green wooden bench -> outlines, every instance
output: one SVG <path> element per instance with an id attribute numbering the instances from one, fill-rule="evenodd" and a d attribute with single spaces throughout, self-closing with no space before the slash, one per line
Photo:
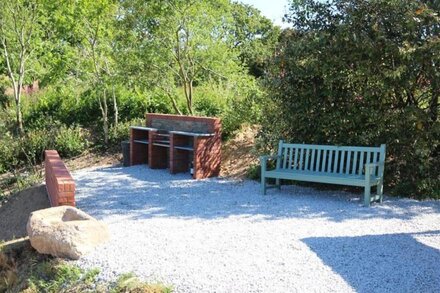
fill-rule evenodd
<path id="1" fill-rule="evenodd" d="M 371 202 L 377 201 L 382 202 L 383 196 L 383 178 L 386 146 L 384 144 L 379 147 L 330 146 L 324 145 L 296 144 L 285 143 L 281 140 L 279 143 L 278 154 L 274 156 L 263 156 L 260 158 L 261 164 L 261 190 L 264 195 L 267 188 L 275 187 L 280 188 L 282 179 L 344 185 L 364 187 L 364 205 L 369 206 Z M 275 169 L 271 170 L 267 170 L 267 164 L 268 160 L 276 160 Z M 267 178 L 276 178 L 274 186 L 267 186 Z M 377 195 L 371 196 L 371 186 L 377 186 Z"/>

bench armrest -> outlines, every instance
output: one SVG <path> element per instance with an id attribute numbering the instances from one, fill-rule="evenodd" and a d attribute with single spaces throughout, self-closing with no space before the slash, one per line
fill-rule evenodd
<path id="1" fill-rule="evenodd" d="M 369 168 L 371 169 L 373 167 L 379 167 L 384 166 L 384 162 L 379 162 L 381 163 L 369 163 L 365 164 L 365 168 Z"/>
<path id="2" fill-rule="evenodd" d="M 384 162 L 381 162 L 377 163 L 369 163 L 365 164 L 365 175 L 367 176 L 371 176 L 369 175 L 373 174 L 374 168 L 379 167 L 384 167 Z M 380 173 L 379 176 L 382 176 Z M 380 172 L 380 169 L 379 170 Z"/>
<path id="3" fill-rule="evenodd" d="M 267 161 L 270 160 L 276 160 L 282 157 L 281 155 L 265 155 L 260 157 L 260 161 L 262 170 L 266 170 L 267 165 Z"/>

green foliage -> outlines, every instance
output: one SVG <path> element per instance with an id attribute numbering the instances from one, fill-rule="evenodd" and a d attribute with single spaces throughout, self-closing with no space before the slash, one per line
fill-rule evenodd
<path id="1" fill-rule="evenodd" d="M 139 126 L 145 125 L 145 119 L 144 119 L 138 118 L 140 119 L 135 119 L 128 121 L 120 123 L 116 126 L 113 126 L 110 131 L 109 141 L 110 145 L 119 147 L 121 142 L 124 141 L 129 140 L 130 130 L 130 126 L 141 125 Z"/>
<path id="2" fill-rule="evenodd" d="M 72 126 L 68 127 L 64 126 L 61 126 L 55 138 L 55 149 L 59 152 L 60 156 L 65 157 L 73 157 L 81 154 L 87 147 L 87 140 L 85 139 L 84 130 L 76 126 Z"/>
<path id="3" fill-rule="evenodd" d="M 161 284 L 148 284 L 141 281 L 132 273 L 121 274 L 117 280 L 110 292 L 113 293 L 137 292 L 152 293 L 171 293 L 172 289 Z"/>
<path id="4" fill-rule="evenodd" d="M 233 24 L 230 32 L 232 36 L 233 44 L 233 48 L 239 52 L 239 58 L 248 69 L 249 73 L 256 77 L 262 77 L 267 66 L 267 62 L 274 52 L 280 33 L 280 28 L 273 25 L 272 21 L 262 15 L 257 9 L 250 5 L 234 2 L 232 5 Z"/>
<path id="5" fill-rule="evenodd" d="M 33 290 L 39 292 L 60 292 L 62 288 L 70 286 L 82 280 L 85 275 L 89 282 L 91 278 L 90 275 L 96 276 L 100 271 L 93 271 L 93 273 L 89 273 L 87 274 L 82 270 L 75 266 L 68 265 L 63 263 L 54 265 L 54 263 L 50 261 L 46 261 L 41 263 L 40 263 L 35 267 L 32 275 L 29 281 L 29 287 Z"/>
<path id="6" fill-rule="evenodd" d="M 58 150 L 61 156 L 67 158 L 81 154 L 87 147 L 87 140 L 83 129 L 77 126 L 72 126 L 68 127 L 60 124 L 59 122 L 53 122 L 49 121 L 44 125 L 39 124 L 39 128 L 29 131 L 20 137 L 14 136 L 9 133 L 0 138 L 0 174 L 8 171 L 13 172 L 18 169 L 25 167 L 28 169 L 33 166 L 42 162 L 44 158 L 44 151 L 48 149 L 54 149 Z"/>
<path id="7" fill-rule="evenodd" d="M 440 7 L 430 2 L 377 0 L 373 1 L 351 0 L 338 1 L 329 3 L 309 0 L 296 1 L 291 5 L 289 18 L 295 30 L 285 30 L 267 78 L 267 90 L 270 96 L 264 107 L 265 118 L 260 138 L 264 148 L 273 147 L 280 138 L 295 142 L 338 145 L 372 145 L 387 144 L 387 160 L 384 180 L 392 193 L 420 197 L 438 197 L 440 186 L 440 161 L 439 152 L 440 124 L 438 119 L 440 74 L 440 48 L 438 44 Z"/>
<path id="8" fill-rule="evenodd" d="M 259 165 L 251 165 L 247 171 L 246 176 L 246 177 L 252 180 L 260 180 L 261 176 L 261 166 Z"/>
<path id="9" fill-rule="evenodd" d="M 0 150 L 0 173 L 4 173 L 10 170 L 12 165 L 13 166 L 15 165 L 19 162 L 17 162 L 18 158 L 18 152 L 19 154 L 17 147 L 18 145 L 15 139 L 8 133 L 7 133 L 1 137 Z"/>
<path id="10" fill-rule="evenodd" d="M 123 274 L 114 282 L 104 282 L 99 280 L 99 270 L 95 269 L 85 270 L 60 259 L 37 253 L 31 246 L 28 241 L 21 241 L 4 245 L 0 240 L 0 292 L 22 292 L 31 293 L 44 292 L 48 293 L 89 292 L 102 293 L 106 292 L 121 293 L 153 293 L 172 292 L 172 288 L 159 284 L 148 284 L 141 281 L 132 274 Z"/>

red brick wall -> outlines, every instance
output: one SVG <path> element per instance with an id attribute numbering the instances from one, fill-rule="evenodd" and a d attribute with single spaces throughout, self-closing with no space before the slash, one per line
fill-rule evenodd
<path id="1" fill-rule="evenodd" d="M 207 132 L 211 133 L 213 132 L 220 131 L 221 123 L 219 118 L 206 117 L 192 116 L 176 115 L 166 114 L 146 113 L 146 123 L 147 127 L 160 128 L 158 129 L 171 130 L 183 131 L 192 132 Z M 154 121 L 161 121 L 162 127 L 158 126 Z M 165 124 L 168 119 L 169 125 Z"/>
<path id="2" fill-rule="evenodd" d="M 75 183 L 70 173 L 65 165 L 62 161 L 56 150 L 45 150 L 45 177 L 46 187 L 50 200 L 51 206 L 67 205 L 71 206 L 75 206 Z"/>

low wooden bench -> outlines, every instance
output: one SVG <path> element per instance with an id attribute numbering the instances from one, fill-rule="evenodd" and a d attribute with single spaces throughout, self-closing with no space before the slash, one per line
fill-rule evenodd
<path id="1" fill-rule="evenodd" d="M 260 158 L 261 164 L 261 189 L 263 194 L 266 194 L 266 189 L 272 187 L 280 188 L 281 184 L 280 179 L 344 185 L 364 187 L 364 205 L 369 206 L 371 202 L 377 201 L 382 202 L 383 196 L 383 178 L 386 146 L 384 144 L 378 147 L 336 146 L 285 143 L 282 139 L 279 143 L 278 152 L 276 156 L 263 156 Z M 268 160 L 276 160 L 275 169 L 271 170 L 267 170 L 267 164 Z M 267 186 L 267 178 L 275 178 L 275 186 Z M 377 186 L 377 194 L 371 197 L 371 187 Z"/>

